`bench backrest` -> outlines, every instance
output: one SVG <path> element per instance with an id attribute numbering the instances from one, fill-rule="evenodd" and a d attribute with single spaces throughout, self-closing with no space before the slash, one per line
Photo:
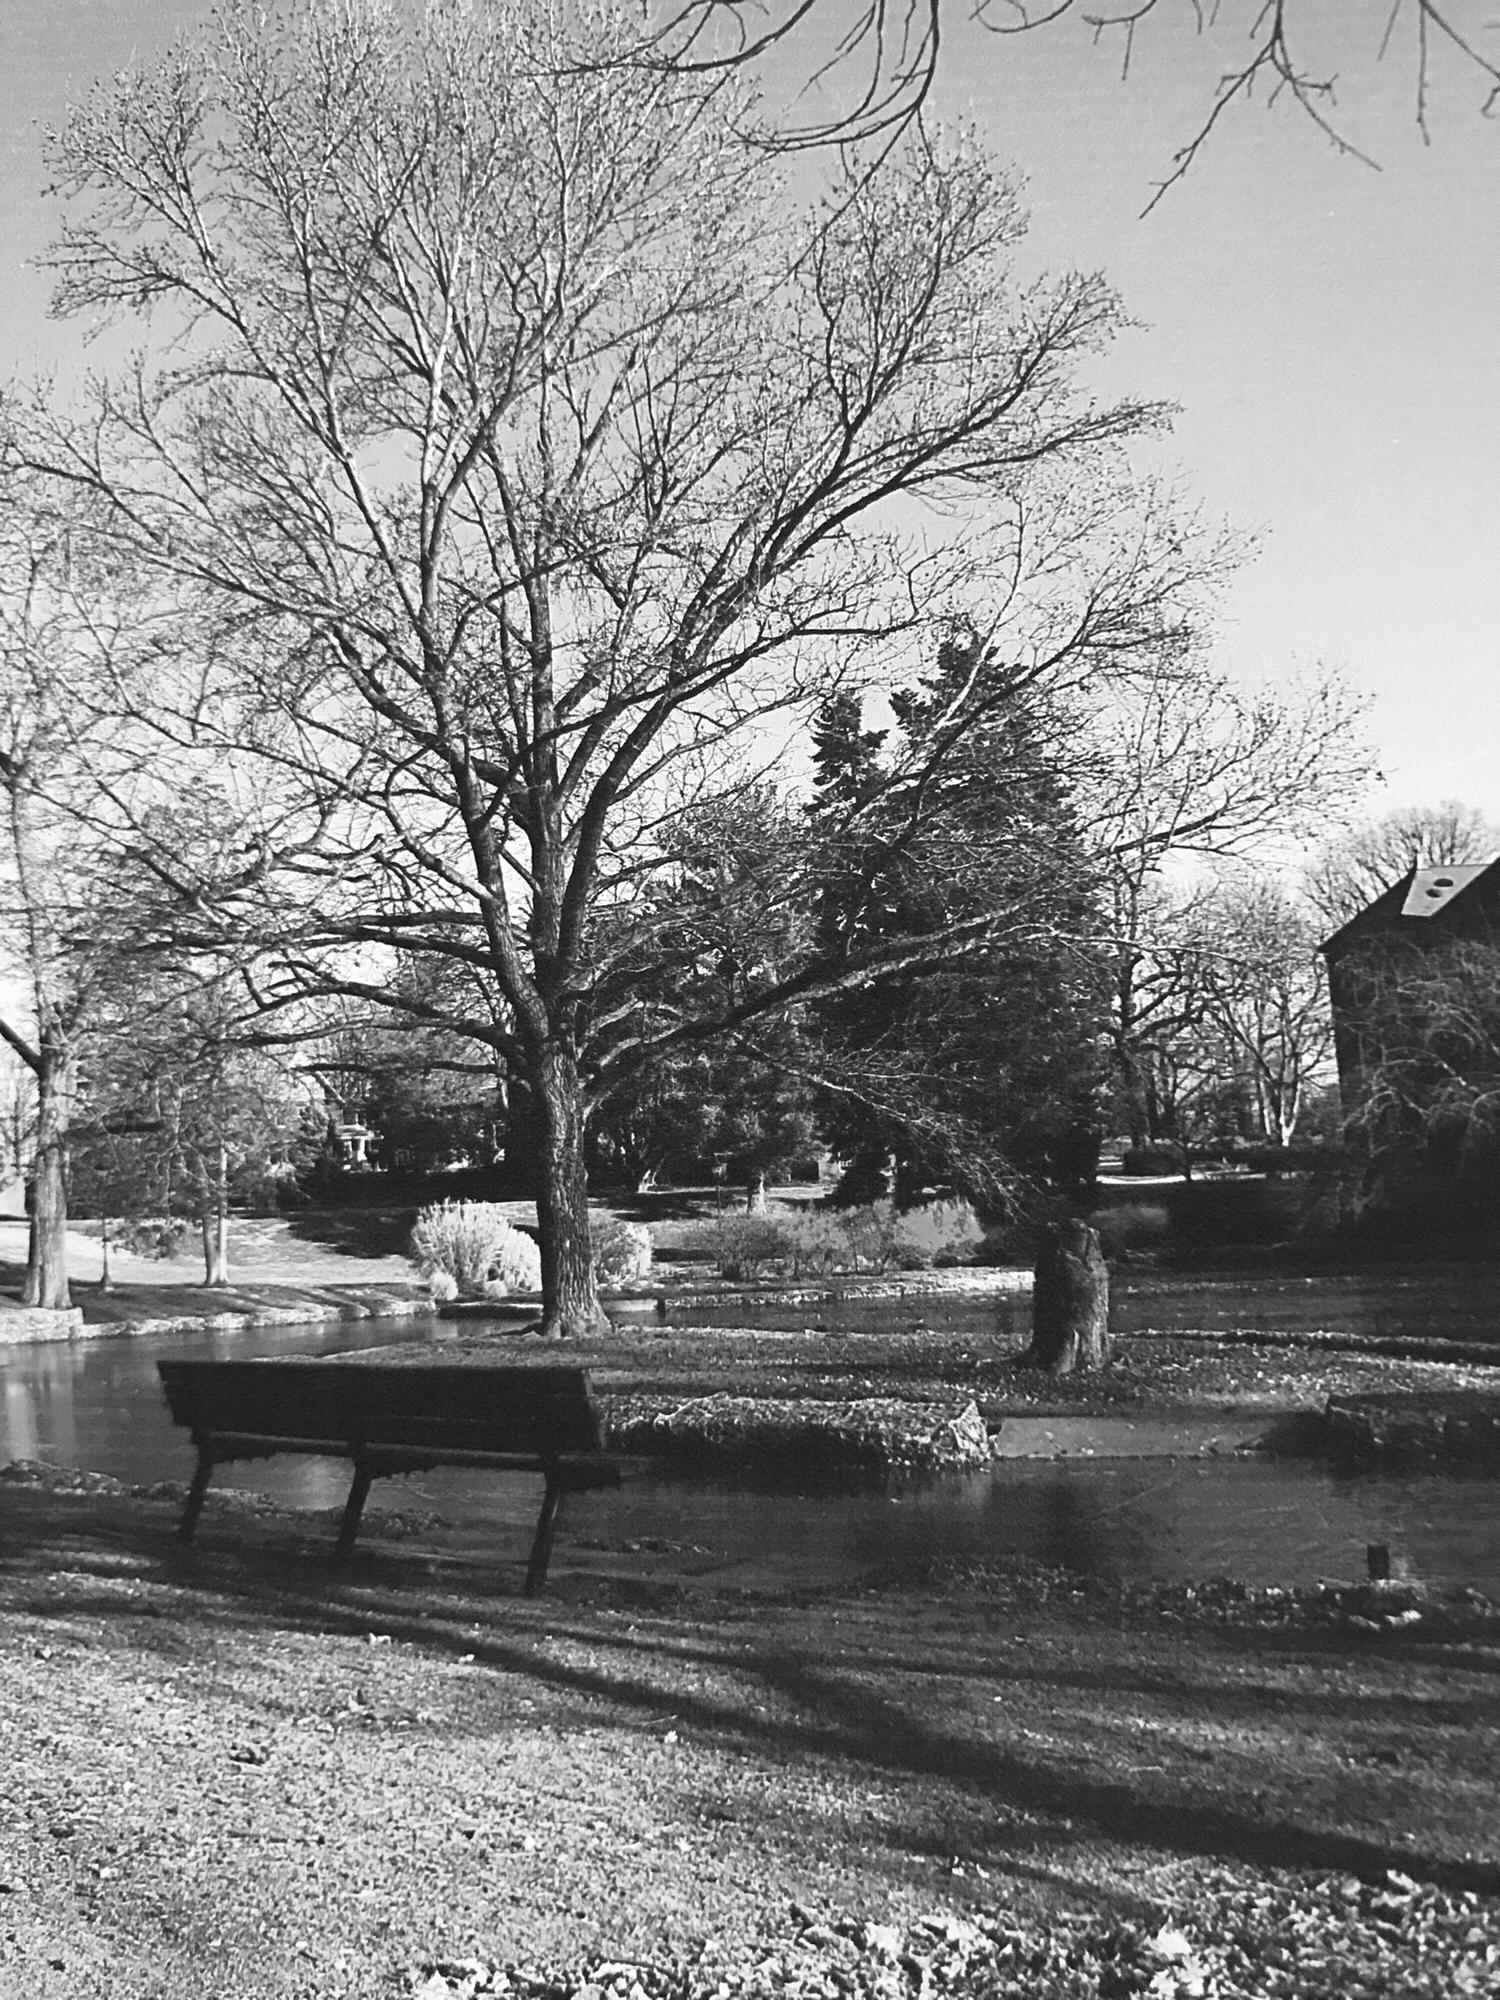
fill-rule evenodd
<path id="1" fill-rule="evenodd" d="M 602 1437 L 586 1371 L 575 1366 L 385 1365 L 276 1359 L 248 1361 L 160 1361 L 158 1366 L 174 1421 L 196 1431 L 233 1431 L 299 1439 L 537 1454 L 598 1451 Z"/>

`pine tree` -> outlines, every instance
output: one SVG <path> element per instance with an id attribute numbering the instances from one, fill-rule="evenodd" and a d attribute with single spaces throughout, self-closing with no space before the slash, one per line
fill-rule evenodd
<path id="1" fill-rule="evenodd" d="M 825 950 L 939 931 L 965 918 L 990 919 L 984 943 L 939 967 L 838 996 L 817 1009 L 826 1075 L 840 1079 L 825 1095 L 826 1133 L 851 1165 L 845 1182 L 851 1199 L 892 1191 L 903 1201 L 927 1183 L 952 1184 L 992 1207 L 1015 1203 L 1026 1189 L 1078 1178 L 1097 1080 L 1102 983 L 1091 868 L 1037 710 L 1021 684 L 969 633 L 944 644 L 930 678 L 891 697 L 899 735 L 865 731 L 847 698 L 825 709 L 816 734 L 816 790 L 811 819 L 829 848 L 818 922 Z"/>

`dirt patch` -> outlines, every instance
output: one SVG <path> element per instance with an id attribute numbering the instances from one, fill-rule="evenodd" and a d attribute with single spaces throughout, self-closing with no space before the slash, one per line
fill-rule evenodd
<path id="1" fill-rule="evenodd" d="M 675 1570 L 670 1554 L 562 1550 L 554 1595 L 534 1603 L 501 1594 L 477 1563 L 369 1549 L 336 1581 L 308 1528 L 239 1511 L 206 1516 L 201 1547 L 175 1548 L 170 1500 L 17 1486 L 0 1492 L 0 1987 L 30 2000 L 247 2000 L 494 1992 L 628 1994 L 868 1994 L 1427 1995 L 1494 1992 L 1500 1947 L 1494 1800 L 1500 1781 L 1500 1619 L 1481 1599 L 1118 1591 L 1037 1569 L 935 1569 L 915 1587 L 803 1594 L 733 1592 Z"/>

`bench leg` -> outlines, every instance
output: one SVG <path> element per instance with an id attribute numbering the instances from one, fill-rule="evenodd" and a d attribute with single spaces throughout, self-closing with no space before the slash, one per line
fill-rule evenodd
<path id="1" fill-rule="evenodd" d="M 201 1511 L 214 1466 L 214 1460 L 200 1448 L 196 1467 L 178 1527 L 178 1539 L 184 1543 L 191 1540 Z"/>
<path id="2" fill-rule="evenodd" d="M 563 1490 L 559 1482 L 549 1479 L 547 1482 L 526 1574 L 525 1593 L 528 1597 L 538 1595 L 544 1586 L 551 1555 L 557 1517 Z"/>
<path id="3" fill-rule="evenodd" d="M 358 1530 L 363 1508 L 369 1492 L 373 1475 L 363 1463 L 357 1461 L 349 1494 L 339 1529 L 335 1550 L 335 1563 L 345 1563 L 351 1555 Z"/>

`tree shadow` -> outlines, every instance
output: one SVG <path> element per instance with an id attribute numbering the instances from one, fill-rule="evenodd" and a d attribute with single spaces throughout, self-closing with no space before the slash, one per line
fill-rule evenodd
<path id="1" fill-rule="evenodd" d="M 714 1212 L 714 1189 L 710 1188 L 654 1188 L 635 1191 L 616 1189 L 607 1191 L 608 1204 L 621 1218 L 648 1224 L 666 1222 L 711 1220 Z M 670 1257 L 670 1248 L 661 1253 Z"/>
<path id="2" fill-rule="evenodd" d="M 521 1561 L 488 1564 L 369 1545 L 347 1572 L 330 1572 L 325 1542 L 282 1518 L 207 1521 L 203 1545 L 179 1549 L 167 1508 L 144 1501 L 75 1502 L 21 1492 L 0 1505 L 0 1591 L 12 1610 L 43 1619 L 132 1619 L 131 1643 L 175 1654 L 194 1620 L 212 1626 L 365 1636 L 374 1631 L 439 1657 L 463 1658 L 553 1693 L 629 1716 L 662 1718 L 720 1750 L 795 1768 L 814 1760 L 856 1781 L 938 1786 L 950 1849 L 965 1846 L 1010 1869 L 1030 1855 L 1099 1839 L 1202 1859 L 1378 1876 L 1393 1868 L 1446 1887 L 1500 1895 L 1500 1864 L 1418 1836 L 1334 1821 L 1337 1804 L 1301 1810 L 1276 1789 L 1296 1779 L 1234 1730 L 1247 1713 L 1243 1691 L 1225 1690 L 1213 1647 L 1185 1650 L 1170 1701 L 1189 1694 L 1236 1759 L 1233 1791 L 1213 1765 L 1194 1765 L 1161 1727 L 1142 1739 L 1162 1762 L 1146 1779 L 1098 1763 L 1101 1738 L 1131 1731 L 1130 1698 L 1138 1700 L 1149 1731 L 1158 1676 L 1046 1659 L 985 1661 L 981 1634 L 957 1642 L 934 1622 L 896 1646 L 864 1638 L 886 1607 L 868 1599 L 826 1598 L 810 1605 L 723 1598 L 679 1580 L 563 1574 L 554 1596 L 534 1601 L 495 1593 L 520 1575 Z M 1027 1690 L 1026 1719 L 1056 1714 L 1055 1691 L 1108 1694 L 1119 1712 L 1069 1741 L 1064 1720 L 1033 1750 L 1025 1727 L 1009 1728 L 1006 1690 Z M 911 1818 L 912 1801 L 882 1837 L 896 1847 L 929 1837 Z M 168 1619 L 144 1606 L 131 1579 L 166 1588 Z M 985 1735 L 977 1702 L 988 1687 L 1002 1738 Z M 462 1725 L 481 1732 L 497 1725 L 482 1702 Z M 955 1642 L 968 1646 L 967 1672 L 944 1656 Z M 911 1603 L 890 1607 L 899 1620 L 922 1616 Z"/>
<path id="3" fill-rule="evenodd" d="M 395 1204 L 378 1208 L 302 1208 L 290 1210 L 285 1217 L 288 1237 L 354 1259 L 378 1260 L 407 1254 L 416 1210 L 415 1204 L 404 1206 Z"/>

